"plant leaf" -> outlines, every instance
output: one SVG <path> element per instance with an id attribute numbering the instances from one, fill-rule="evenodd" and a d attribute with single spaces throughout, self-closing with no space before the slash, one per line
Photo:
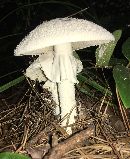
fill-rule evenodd
<path id="1" fill-rule="evenodd" d="M 1 153 L 0 154 L 0 159 L 32 159 L 29 157 L 21 154 L 10 152 L 3 152 Z"/>
<path id="2" fill-rule="evenodd" d="M 88 85 L 89 85 L 94 88 L 98 91 L 102 92 L 103 94 L 107 93 L 107 95 L 111 96 L 112 95 L 111 91 L 110 91 L 99 84 L 95 81 L 91 79 L 86 78 L 84 75 L 79 74 L 77 77 L 79 82 L 82 82 L 87 84 Z"/>
<path id="3" fill-rule="evenodd" d="M 116 58 L 111 58 L 109 62 L 109 65 L 112 66 L 121 65 L 126 66 L 128 63 L 127 59 L 123 59 L 122 57 L 122 59 Z"/>
<path id="4" fill-rule="evenodd" d="M 113 72 L 114 79 L 116 83 L 117 88 L 119 92 L 119 94 L 123 103 L 126 108 L 130 108 L 130 69 L 120 65 L 118 65 L 114 67 Z"/>
<path id="5" fill-rule="evenodd" d="M 122 34 L 122 31 L 121 30 L 117 30 L 113 32 L 114 38 L 115 36 L 115 41 L 112 41 L 107 44 L 103 44 L 99 46 L 96 50 L 96 66 L 107 66 L 109 65 L 109 61 L 111 57 L 116 45 Z"/>
<path id="6" fill-rule="evenodd" d="M 122 51 L 125 57 L 130 61 L 130 37 L 123 43 L 122 47 Z"/>
<path id="7" fill-rule="evenodd" d="M 9 82 L 2 86 L 0 86 L 0 93 L 8 89 L 13 86 L 14 86 L 24 80 L 26 78 L 23 76 L 21 76 Z"/>

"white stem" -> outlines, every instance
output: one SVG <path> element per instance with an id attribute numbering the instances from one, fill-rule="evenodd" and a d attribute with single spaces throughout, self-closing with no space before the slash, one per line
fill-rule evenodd
<path id="1" fill-rule="evenodd" d="M 57 83 L 61 82 L 65 80 L 69 80 L 73 82 L 74 83 L 78 82 L 77 81 L 76 77 L 77 73 L 77 61 L 75 57 L 74 58 L 72 48 L 70 43 L 68 43 L 64 44 L 56 45 L 54 48 L 54 59 L 52 68 L 52 72 L 51 75 L 52 75 L 51 79 L 53 82 L 57 82 Z"/>
<path id="2" fill-rule="evenodd" d="M 75 92 L 75 88 L 74 83 L 73 83 L 68 80 L 64 80 L 66 81 L 62 81 L 61 83 L 58 83 L 58 88 L 60 100 L 61 112 L 61 119 L 63 119 L 62 123 L 61 124 L 62 126 L 66 126 L 74 123 L 75 121 L 74 117 L 76 116 L 76 107 Z M 66 133 L 72 134 L 72 132 L 71 127 L 67 127 L 66 131 L 68 132 Z"/>
<path id="3" fill-rule="evenodd" d="M 54 48 L 54 52 L 55 59 L 54 63 L 56 67 L 52 67 L 54 68 L 53 73 L 55 72 L 53 79 L 56 77 L 58 78 L 54 80 L 58 82 L 58 89 L 60 102 L 61 114 L 61 119 L 63 119 L 63 121 L 61 123 L 62 126 L 66 126 L 74 123 L 75 122 L 74 118 L 76 115 L 76 107 L 75 94 L 75 90 L 74 83 L 78 82 L 77 81 L 76 77 L 77 73 L 77 63 L 74 57 L 73 58 L 73 53 L 71 43 L 68 43 L 64 44 L 56 45 Z M 66 131 L 70 134 L 72 134 L 72 130 L 71 127 L 67 127 Z M 59 68 L 60 72 L 56 71 L 56 68 Z M 60 78 L 60 82 L 59 80 Z"/>

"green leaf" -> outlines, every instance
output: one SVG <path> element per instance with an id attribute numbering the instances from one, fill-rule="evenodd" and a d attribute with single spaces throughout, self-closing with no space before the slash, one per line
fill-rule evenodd
<path id="1" fill-rule="evenodd" d="M 125 57 L 130 61 L 130 37 L 123 43 L 122 47 L 122 51 Z"/>
<path id="2" fill-rule="evenodd" d="M 31 159 L 31 158 L 21 154 L 10 152 L 3 152 L 1 153 L 0 154 L 0 159 Z"/>
<path id="3" fill-rule="evenodd" d="M 94 94 L 86 85 L 82 86 L 81 87 L 78 83 L 76 86 L 79 91 L 87 95 L 88 96 L 93 97 L 91 98 L 96 98 L 94 95 Z"/>
<path id="4" fill-rule="evenodd" d="M 126 108 L 130 108 L 130 69 L 120 65 L 116 66 L 115 66 L 113 70 L 113 73 L 114 79 L 116 83 L 117 88 L 119 92 L 119 94 L 123 103 Z"/>
<path id="5" fill-rule="evenodd" d="M 20 76 L 19 78 L 13 80 L 6 84 L 2 86 L 0 86 L 0 93 L 8 89 L 13 86 L 14 86 L 19 83 L 23 81 L 25 78 L 24 76 Z"/>
<path id="6" fill-rule="evenodd" d="M 115 36 L 115 41 L 112 41 L 107 44 L 103 44 L 99 46 L 96 50 L 96 65 L 99 66 L 107 66 L 109 65 L 109 61 L 112 55 L 116 45 L 122 34 L 122 31 L 121 30 L 117 30 L 113 32 L 114 38 Z"/>
<path id="7" fill-rule="evenodd" d="M 126 66 L 128 63 L 129 62 L 125 59 L 113 58 L 111 58 L 109 62 L 110 67 L 111 66 L 122 65 Z"/>
<path id="8" fill-rule="evenodd" d="M 91 79 L 86 78 L 84 75 L 79 74 L 77 77 L 78 77 L 78 81 L 81 82 L 85 83 L 96 89 L 98 91 L 102 92 L 104 95 L 107 91 L 107 95 L 111 96 L 112 95 L 111 91 L 110 91 L 99 84 L 95 81 Z"/>

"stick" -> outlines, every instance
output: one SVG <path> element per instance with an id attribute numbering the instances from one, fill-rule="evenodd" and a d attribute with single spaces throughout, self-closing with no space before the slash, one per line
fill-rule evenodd
<path id="1" fill-rule="evenodd" d="M 78 133 L 77 133 L 71 137 L 65 140 L 64 142 L 60 143 L 55 147 L 50 150 L 48 154 L 45 155 L 43 159 L 61 159 L 65 154 L 66 153 L 74 148 L 80 143 L 81 143 L 86 139 L 87 139 L 92 136 L 93 136 L 94 132 L 94 128 L 90 127 L 86 129 Z"/>

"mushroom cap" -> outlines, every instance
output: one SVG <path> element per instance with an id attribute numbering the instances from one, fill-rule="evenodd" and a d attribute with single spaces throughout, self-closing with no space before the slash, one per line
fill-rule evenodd
<path id="1" fill-rule="evenodd" d="M 92 22 L 83 19 L 69 18 L 58 18 L 56 19 L 44 22 L 38 26 L 25 37 L 16 48 L 14 52 L 16 56 L 23 55 L 38 55 L 42 53 L 47 53 L 48 51 L 52 51 L 54 46 L 57 45 L 70 42 L 72 44 L 72 48 L 73 50 L 77 50 L 85 48 L 91 46 L 99 45 L 105 43 L 115 40 L 113 35 L 105 29 L 102 27 Z"/>
<path id="2" fill-rule="evenodd" d="M 39 63 L 39 58 L 35 60 L 26 70 L 26 71 L 25 75 L 32 80 L 34 80 L 35 82 L 36 78 L 39 82 L 46 81 L 47 81 L 47 79 L 44 74 L 41 68 L 40 61 Z"/>

